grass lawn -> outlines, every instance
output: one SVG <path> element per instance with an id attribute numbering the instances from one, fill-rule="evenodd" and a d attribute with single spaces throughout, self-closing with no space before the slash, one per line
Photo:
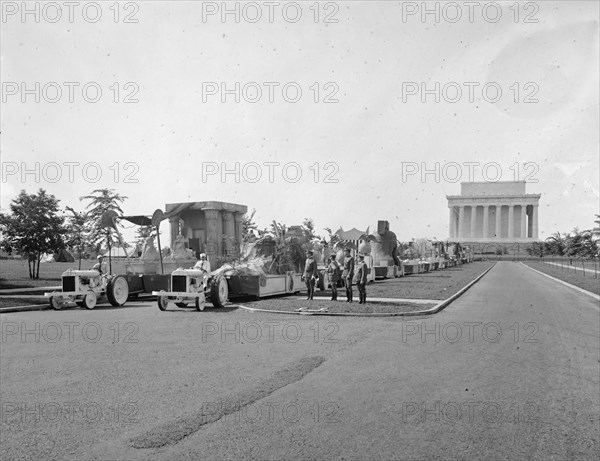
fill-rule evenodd
<path id="1" fill-rule="evenodd" d="M 40 263 L 39 279 L 35 280 L 29 279 L 28 262 L 25 260 L 0 260 L 0 289 L 23 288 L 53 286 L 61 285 L 61 274 L 69 268 L 78 269 L 78 261 L 68 262 Z M 97 261 L 95 260 L 82 260 L 82 269 L 90 269 Z"/>
<path id="2" fill-rule="evenodd" d="M 474 262 L 450 268 L 418 274 L 410 275 L 393 279 L 381 279 L 367 285 L 367 298 L 390 298 L 423 299 L 444 300 L 456 293 L 488 268 L 492 266 L 495 262 Z M 317 290 L 314 296 L 325 296 L 330 297 L 330 289 L 321 292 Z M 345 295 L 345 288 L 338 288 L 339 295 Z M 355 298 L 358 299 L 357 288 L 353 288 Z"/>
<path id="3" fill-rule="evenodd" d="M 593 270 L 584 276 L 582 271 L 575 272 L 572 268 L 569 271 L 566 265 L 562 270 L 560 266 L 547 265 L 537 262 L 523 262 L 527 265 L 539 271 L 566 282 L 594 293 L 600 295 L 600 273 L 598 278 L 595 278 Z"/>

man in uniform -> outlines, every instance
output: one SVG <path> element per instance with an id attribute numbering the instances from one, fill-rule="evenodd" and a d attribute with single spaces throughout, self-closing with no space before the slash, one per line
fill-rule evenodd
<path id="1" fill-rule="evenodd" d="M 364 261 L 364 256 L 359 254 L 358 259 L 358 266 L 356 276 L 356 280 L 357 286 L 359 293 L 359 304 L 366 304 L 366 293 L 367 273 L 368 269 L 366 264 Z"/>
<path id="2" fill-rule="evenodd" d="M 337 284 L 340 277 L 340 268 L 338 263 L 336 259 L 336 255 L 332 254 L 329 259 L 330 259 L 327 267 L 326 271 L 328 275 L 331 286 L 332 292 L 332 296 L 331 300 L 337 300 Z"/>
<path id="3" fill-rule="evenodd" d="M 353 300 L 352 283 L 354 275 L 354 259 L 351 255 L 351 249 L 346 247 L 345 252 L 344 268 L 343 272 L 342 277 L 344 281 L 346 290 L 347 302 L 352 302 Z"/>
<path id="4" fill-rule="evenodd" d="M 317 268 L 317 264 L 313 257 L 314 252 L 310 249 L 307 253 L 307 258 L 305 263 L 305 267 L 303 277 L 305 281 L 307 288 L 308 293 L 307 296 L 307 300 L 312 300 L 314 295 L 315 283 L 319 276 Z"/>

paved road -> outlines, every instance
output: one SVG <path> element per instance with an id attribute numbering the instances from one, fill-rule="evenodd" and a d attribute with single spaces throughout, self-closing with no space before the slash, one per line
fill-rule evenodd
<path id="1" fill-rule="evenodd" d="M 600 312 L 596 301 L 512 262 L 499 262 L 480 282 L 438 316 L 406 320 L 279 316 L 230 310 L 160 312 L 156 307 L 140 303 L 129 308 L 15 313 L 2 315 L 2 459 L 233 459 L 246 458 L 269 459 L 595 459 L 599 452 L 599 334 Z M 52 323 L 61 325 L 63 336 L 56 341 Z M 76 322 L 71 339 L 65 322 Z M 23 326 L 35 331 L 22 339 Z M 94 343 L 96 331 L 103 335 Z M 38 338 L 34 323 L 40 323 Z"/>

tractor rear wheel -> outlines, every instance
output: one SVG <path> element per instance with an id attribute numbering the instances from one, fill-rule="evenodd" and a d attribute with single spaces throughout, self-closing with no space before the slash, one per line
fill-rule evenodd
<path id="1" fill-rule="evenodd" d="M 112 306 L 117 307 L 123 306 L 126 302 L 129 296 L 129 285 L 126 278 L 122 275 L 118 275 L 108 282 L 107 288 L 107 292 L 106 292 L 108 300 Z"/>
<path id="2" fill-rule="evenodd" d="M 221 308 L 227 304 L 228 300 L 228 293 L 229 293 L 227 280 L 225 276 L 219 275 L 213 279 L 211 285 L 210 289 L 210 293 L 211 301 L 214 307 Z"/>

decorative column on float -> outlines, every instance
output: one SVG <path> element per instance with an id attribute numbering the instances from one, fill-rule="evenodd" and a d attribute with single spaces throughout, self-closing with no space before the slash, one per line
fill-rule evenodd
<path id="1" fill-rule="evenodd" d="M 237 212 L 234 214 L 235 224 L 235 231 L 236 247 L 240 252 L 241 250 L 242 243 L 243 237 L 242 238 L 243 229 L 243 218 L 244 214 L 242 213 Z"/>
<path id="2" fill-rule="evenodd" d="M 224 249 L 224 253 L 229 256 L 234 251 L 235 245 L 235 225 L 233 213 L 232 211 L 222 210 L 223 225 Z"/>
<path id="3" fill-rule="evenodd" d="M 217 221 L 220 217 L 219 210 L 213 209 L 204 209 L 206 226 L 206 251 L 207 257 L 212 267 L 216 267 L 217 261 L 218 242 L 219 238 L 218 225 Z"/>
<path id="4" fill-rule="evenodd" d="M 169 219 L 169 220 L 171 236 L 171 243 L 170 245 L 172 250 L 176 238 L 179 234 L 180 233 L 179 224 L 179 216 L 173 216 L 167 219 Z"/>

